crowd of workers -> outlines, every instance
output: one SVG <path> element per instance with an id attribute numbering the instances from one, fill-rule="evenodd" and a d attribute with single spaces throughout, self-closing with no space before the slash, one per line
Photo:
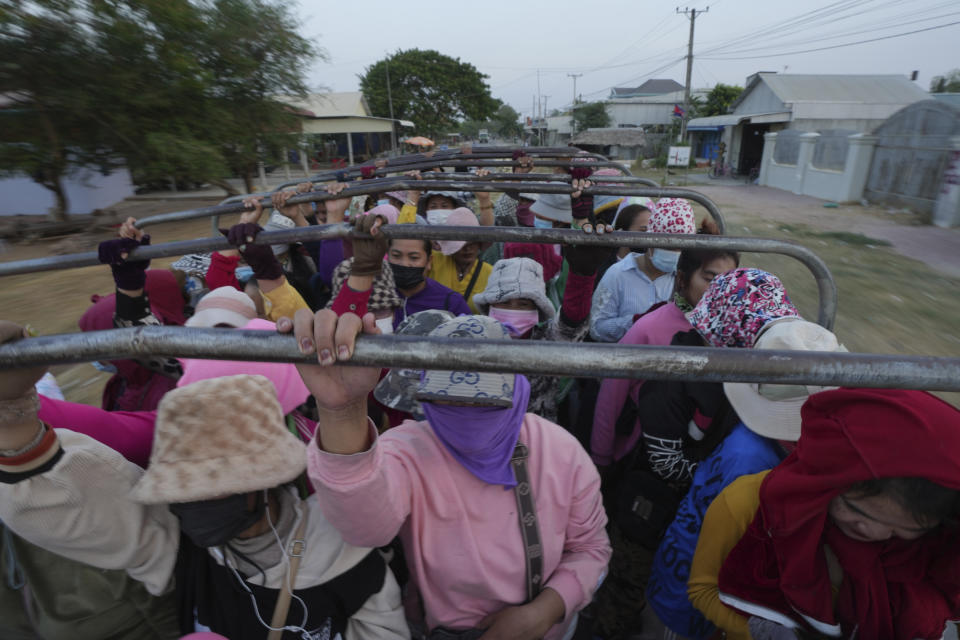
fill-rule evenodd
<path id="1" fill-rule="evenodd" d="M 572 194 L 486 193 L 469 194 L 412 190 L 290 206 L 294 194 L 321 189 L 336 197 L 346 184 L 303 185 L 273 194 L 270 220 L 256 197 L 226 234 L 232 250 L 182 257 L 167 270 L 127 256 L 150 241 L 130 218 L 98 252 L 112 270 L 117 291 L 95 299 L 78 323 L 83 331 L 155 324 L 291 333 L 313 366 L 151 357 L 95 363 L 112 374 L 99 408 L 64 401 L 43 368 L 0 371 L 0 637 L 7 639 L 343 638 L 516 639 L 824 638 L 941 639 L 948 621 L 960 618 L 960 411 L 926 392 L 739 383 L 570 379 L 502 373 L 345 367 L 361 334 L 429 335 L 456 339 L 582 341 L 751 349 L 844 351 L 835 334 L 802 318 L 775 274 L 741 266 L 737 252 L 529 244 L 385 239 L 384 224 L 573 228 L 586 235 L 636 231 L 675 234 L 715 233 L 686 200 L 589 196 L 591 172 L 571 163 Z M 343 222 L 363 233 L 352 238 L 271 246 L 252 242 L 262 230 Z M 0 343 L 28 337 L 23 327 L 0 321 Z M 518 172 L 533 170 L 533 160 L 520 153 Z"/>

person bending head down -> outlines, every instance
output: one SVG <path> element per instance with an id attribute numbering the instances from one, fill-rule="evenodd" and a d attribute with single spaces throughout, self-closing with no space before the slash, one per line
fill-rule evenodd
<path id="1" fill-rule="evenodd" d="M 690 600 L 721 627 L 741 635 L 748 626 L 754 638 L 772 628 L 814 631 L 834 637 L 893 638 L 941 638 L 946 622 L 955 618 L 960 595 L 960 549 L 956 521 L 960 511 L 960 410 L 923 391 L 845 388 L 813 394 L 802 407 L 802 433 L 796 449 L 783 463 L 768 473 L 742 477 L 720 494 L 708 511 L 691 571 Z"/>

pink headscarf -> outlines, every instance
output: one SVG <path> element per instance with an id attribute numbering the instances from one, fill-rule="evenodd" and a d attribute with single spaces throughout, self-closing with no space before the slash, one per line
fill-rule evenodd
<path id="1" fill-rule="evenodd" d="M 178 388 L 196 381 L 241 374 L 261 375 L 269 379 L 275 387 L 278 399 L 284 414 L 288 414 L 304 402 L 310 394 L 293 364 L 285 363 L 251 362 L 187 359 L 182 359 L 184 374 L 177 383 Z M 249 329 L 276 332 L 275 323 L 258 318 L 250 321 L 242 329 Z"/>

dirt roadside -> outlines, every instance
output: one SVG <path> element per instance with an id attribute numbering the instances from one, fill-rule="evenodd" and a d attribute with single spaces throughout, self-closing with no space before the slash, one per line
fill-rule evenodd
<path id="1" fill-rule="evenodd" d="M 825 201 L 772 188 L 739 183 L 731 186 L 693 185 L 689 187 L 707 195 L 735 219 L 741 214 L 749 217 L 794 224 L 802 224 L 824 231 L 842 231 L 859 234 L 887 242 L 901 255 L 918 260 L 948 276 L 960 277 L 960 229 L 944 229 L 923 223 L 919 215 L 901 210 L 893 210 L 877 206 L 841 205 L 836 208 L 824 208 Z"/>

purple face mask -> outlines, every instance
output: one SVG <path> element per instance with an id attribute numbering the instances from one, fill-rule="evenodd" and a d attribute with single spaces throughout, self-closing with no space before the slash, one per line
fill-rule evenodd
<path id="1" fill-rule="evenodd" d="M 429 402 L 422 402 L 422 409 L 433 431 L 452 456 L 472 474 L 483 482 L 513 487 L 517 484 L 510 463 L 529 402 L 530 384 L 523 375 L 515 375 L 513 406 L 508 408 L 441 405 Z"/>

